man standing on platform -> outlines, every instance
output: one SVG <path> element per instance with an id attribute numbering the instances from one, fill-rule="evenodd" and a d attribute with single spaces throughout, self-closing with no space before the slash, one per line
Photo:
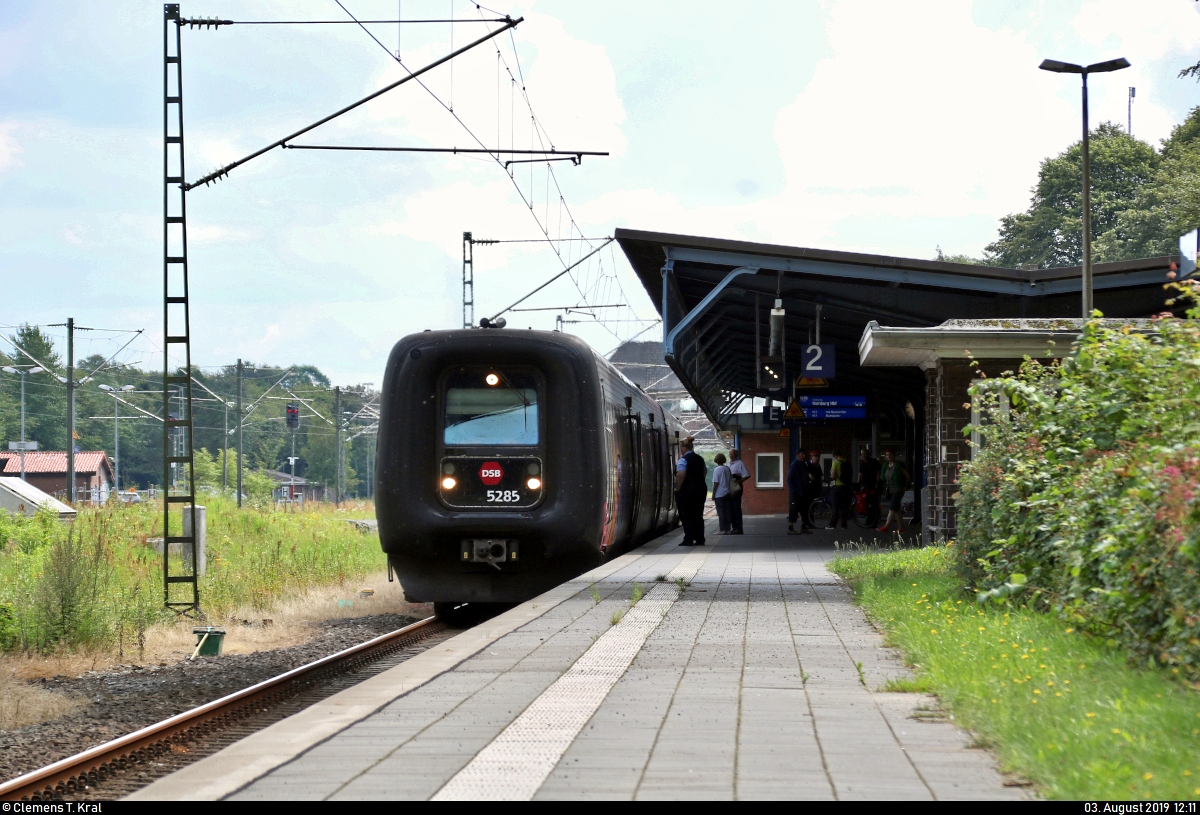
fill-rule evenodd
<path id="1" fill-rule="evenodd" d="M 702 457 L 694 452 L 694 438 L 689 436 L 680 440 L 679 445 L 681 456 L 677 464 L 675 491 L 675 498 L 684 532 L 684 537 L 681 546 L 705 545 L 703 512 L 707 491 L 706 479 L 707 467 Z"/>
<path id="2" fill-rule="evenodd" d="M 879 519 L 879 485 L 881 470 L 880 462 L 868 453 L 865 447 L 860 449 L 859 471 L 857 481 L 859 487 L 867 493 L 867 511 L 872 524 Z"/>
<path id="3" fill-rule="evenodd" d="M 810 534 L 812 529 L 808 516 L 808 506 L 811 502 L 809 453 L 802 449 L 797 451 L 796 457 L 790 465 L 787 477 L 789 497 L 788 534 Z M 801 529 L 797 530 L 793 527 L 798 517 L 801 522 Z"/>

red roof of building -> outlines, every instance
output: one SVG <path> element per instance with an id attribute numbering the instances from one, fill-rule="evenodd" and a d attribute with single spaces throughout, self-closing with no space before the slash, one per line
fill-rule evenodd
<path id="1" fill-rule="evenodd" d="M 25 453 L 25 470 L 27 474 L 61 475 L 65 477 L 67 469 L 66 459 L 67 455 L 65 451 L 37 451 Z M 82 451 L 75 454 L 75 471 L 77 476 L 95 474 L 103 467 L 111 477 L 112 468 L 105 451 Z M 2 451 L 0 455 L 0 475 L 19 475 L 21 471 L 20 452 Z"/>

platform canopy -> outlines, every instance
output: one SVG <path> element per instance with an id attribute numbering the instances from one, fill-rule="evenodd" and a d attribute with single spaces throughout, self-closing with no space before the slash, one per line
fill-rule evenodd
<path id="1" fill-rule="evenodd" d="M 803 347 L 816 340 L 816 317 L 820 306 L 820 344 L 834 346 L 836 374 L 827 388 L 812 393 L 866 395 L 880 404 L 910 401 L 917 408 L 923 399 L 924 377 L 918 369 L 860 367 L 858 345 L 869 321 L 892 327 L 932 327 L 954 319 L 1069 318 L 1080 317 L 1081 268 L 1014 269 L 793 247 L 617 228 L 615 236 L 664 321 L 664 358 L 711 420 L 723 429 L 745 396 L 785 400 L 800 369 Z M 1094 265 L 1094 303 L 1107 317 L 1145 317 L 1163 311 L 1169 295 L 1163 288 L 1175 256 Z M 772 362 L 766 374 L 762 358 L 768 355 L 769 315 L 777 295 L 785 309 L 783 350 L 786 363 Z"/>

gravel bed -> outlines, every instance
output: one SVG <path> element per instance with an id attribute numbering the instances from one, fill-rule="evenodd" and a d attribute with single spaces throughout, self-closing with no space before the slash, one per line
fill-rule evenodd
<path id="1" fill-rule="evenodd" d="M 115 670 L 90 672 L 78 677 L 58 677 L 38 682 L 46 689 L 76 694 L 90 701 L 89 705 L 63 718 L 0 733 L 0 779 L 8 780 L 182 712 L 417 621 L 401 615 L 387 614 L 332 620 L 313 625 L 319 633 L 309 642 L 291 647 L 254 653 L 204 657 L 172 664 L 118 666 Z"/>

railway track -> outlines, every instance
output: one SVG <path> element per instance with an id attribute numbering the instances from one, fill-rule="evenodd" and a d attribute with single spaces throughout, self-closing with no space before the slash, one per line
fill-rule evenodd
<path id="1" fill-rule="evenodd" d="M 153 781 L 335 693 L 403 661 L 435 644 L 453 629 L 436 617 L 432 617 L 344 650 L 98 746 L 0 784 L 0 801 L 83 799 L 112 799 L 134 791 Z"/>

